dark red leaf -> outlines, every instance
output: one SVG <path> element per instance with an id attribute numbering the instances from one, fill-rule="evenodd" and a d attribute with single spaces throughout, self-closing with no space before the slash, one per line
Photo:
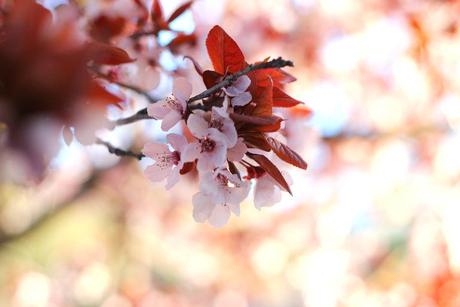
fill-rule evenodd
<path id="1" fill-rule="evenodd" d="M 264 134 L 260 132 L 256 131 L 245 131 L 247 132 L 240 133 L 239 136 L 243 138 L 245 144 L 253 148 L 257 148 L 267 152 L 271 150 L 271 146 L 270 145 L 267 141 Z"/>
<path id="2" fill-rule="evenodd" d="M 189 56 L 184 56 L 184 59 L 189 59 L 193 64 L 196 71 L 199 75 L 203 77 L 203 70 L 201 66 L 193 57 Z"/>
<path id="3" fill-rule="evenodd" d="M 144 3 L 140 0 L 133 0 L 136 6 L 140 9 L 142 14 L 137 23 L 139 27 L 140 27 L 144 26 L 147 22 L 149 17 L 149 13 L 147 8 Z"/>
<path id="4" fill-rule="evenodd" d="M 193 46 L 196 44 L 197 39 L 195 34 L 194 33 L 190 34 L 186 34 L 180 33 L 166 46 L 174 53 L 176 53 L 178 48 L 183 45 L 186 44 Z"/>
<path id="5" fill-rule="evenodd" d="M 251 78 L 251 84 L 249 88 L 252 98 L 251 104 L 255 104 L 255 107 L 251 110 L 251 115 L 256 116 L 265 117 L 269 117 L 272 115 L 273 103 L 273 86 L 270 78 L 259 71 L 254 71 L 247 75 Z"/>
<path id="6" fill-rule="evenodd" d="M 274 86 L 273 91 L 273 107 L 281 107 L 288 108 L 293 107 L 299 104 L 302 104 L 302 102 L 293 98 L 280 89 Z"/>
<path id="7" fill-rule="evenodd" d="M 243 69 L 247 66 L 242 52 L 234 40 L 219 26 L 214 26 L 208 34 L 206 41 L 206 45 L 209 56 L 216 72 L 221 74 L 230 73 L 234 73 Z"/>
<path id="8" fill-rule="evenodd" d="M 230 116 L 231 118 L 234 122 L 245 123 L 258 126 L 264 126 L 273 125 L 278 123 L 282 121 L 283 119 L 277 116 L 262 117 L 258 116 L 247 115 L 235 113 L 231 113 Z"/>
<path id="9" fill-rule="evenodd" d="M 210 88 L 222 80 L 223 75 L 211 70 L 207 70 L 203 72 L 203 79 L 204 83 L 208 89 Z"/>
<path id="10" fill-rule="evenodd" d="M 168 25 L 164 18 L 163 11 L 161 7 L 160 2 L 159 0 L 153 0 L 152 4 L 151 15 L 152 21 L 155 27 L 155 29 L 158 33 L 159 30 L 168 29 Z"/>
<path id="11" fill-rule="evenodd" d="M 108 44 L 97 42 L 89 42 L 89 47 L 92 58 L 96 64 L 111 65 L 117 65 L 136 61 L 130 57 L 127 52 L 122 49 Z"/>
<path id="12" fill-rule="evenodd" d="M 123 31 L 126 24 L 126 20 L 122 17 L 114 17 L 103 15 L 101 15 L 95 19 L 91 22 L 90 27 L 89 33 L 92 38 L 99 41 L 104 42 L 108 42 L 114 37 L 120 35 Z"/>
<path id="13" fill-rule="evenodd" d="M 286 145 L 273 138 L 269 137 L 266 137 L 267 141 L 270 145 L 273 151 L 278 157 L 284 161 L 302 169 L 307 169 L 307 164 L 302 158 L 302 157 Z"/>
<path id="14" fill-rule="evenodd" d="M 278 68 L 269 68 L 271 69 L 266 69 L 262 70 L 263 73 L 270 76 L 273 82 L 273 86 L 275 87 L 282 88 L 285 84 L 290 83 L 296 81 L 296 78 L 283 70 Z"/>
<path id="15" fill-rule="evenodd" d="M 262 155 L 247 153 L 248 156 L 255 161 L 274 179 L 281 187 L 292 195 L 292 193 L 288 184 L 283 176 L 277 167 L 266 157 Z"/>
<path id="16" fill-rule="evenodd" d="M 304 119 L 310 117 L 312 114 L 313 113 L 311 109 L 307 107 L 302 105 L 303 106 L 297 106 L 289 110 L 289 112 L 290 116 Z"/>
<path id="17" fill-rule="evenodd" d="M 113 94 L 95 80 L 93 80 L 90 84 L 90 86 L 88 95 L 88 99 L 94 102 L 104 104 L 117 104 L 123 101 L 123 99 L 118 96 Z"/>
<path id="18" fill-rule="evenodd" d="M 177 8 L 171 15 L 168 19 L 167 22 L 168 24 L 175 20 L 175 19 L 181 15 L 187 10 L 190 8 L 193 3 L 193 0 L 191 1 L 186 2 Z"/>

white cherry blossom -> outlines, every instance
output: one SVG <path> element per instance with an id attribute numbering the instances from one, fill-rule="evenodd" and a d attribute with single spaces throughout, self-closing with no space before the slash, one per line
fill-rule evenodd
<path id="1" fill-rule="evenodd" d="M 154 118 L 158 119 L 162 119 L 161 128 L 163 131 L 167 131 L 176 125 L 183 117 L 185 113 L 187 101 L 190 97 L 192 92 L 192 87 L 190 83 L 184 78 L 176 78 L 174 82 L 172 94 L 163 100 L 153 104 L 149 105 L 147 109 L 148 115 Z"/>
<path id="2" fill-rule="evenodd" d="M 210 171 L 223 165 L 227 158 L 227 140 L 219 130 L 213 127 L 209 128 L 209 122 L 203 117 L 201 113 L 197 114 L 190 114 L 187 125 L 191 132 L 197 139 L 197 140 L 189 144 L 184 148 L 183 157 L 184 162 L 195 161 L 193 160 L 198 159 L 197 166 L 198 171 L 203 172 Z"/>
<path id="3" fill-rule="evenodd" d="M 181 158 L 182 152 L 186 146 L 187 142 L 184 136 L 176 134 L 169 134 L 167 137 L 168 143 L 172 145 L 173 151 L 170 150 L 167 144 L 155 143 L 148 143 L 144 146 L 143 153 L 148 157 L 152 158 L 155 162 L 154 164 L 147 167 L 144 173 L 151 181 L 158 182 L 166 179 L 166 189 L 170 189 L 178 182 L 181 168 L 183 167 L 184 162 Z"/>
<path id="4" fill-rule="evenodd" d="M 243 75 L 236 80 L 230 87 L 224 88 L 224 92 L 231 98 L 231 102 L 232 106 L 243 106 L 248 104 L 252 100 L 252 96 L 247 90 L 251 83 L 250 79 L 247 75 Z"/>
<path id="5" fill-rule="evenodd" d="M 283 189 L 279 185 L 269 174 L 266 173 L 261 176 L 257 178 L 254 190 L 254 206 L 259 210 L 263 207 L 269 207 L 281 201 L 281 192 Z M 284 177 L 289 185 L 292 185 L 292 180 L 288 173 L 282 172 L 283 177 Z"/>
<path id="6" fill-rule="evenodd" d="M 194 195 L 192 200 L 193 204 L 193 217 L 198 222 L 204 222 L 208 221 L 213 227 L 223 227 L 227 222 L 232 212 L 239 217 L 240 211 L 240 204 L 248 195 L 250 187 L 249 183 L 241 181 L 238 177 L 232 174 L 227 169 L 218 169 L 214 172 L 208 172 L 202 175 L 200 179 L 200 192 Z"/>

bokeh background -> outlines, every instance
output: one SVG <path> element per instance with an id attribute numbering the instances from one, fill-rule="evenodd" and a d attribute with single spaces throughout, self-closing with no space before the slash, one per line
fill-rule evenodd
<path id="1" fill-rule="evenodd" d="M 8 160 L 3 160 L 0 190 L 0 306 L 25 307 L 74 306 L 133 307 L 163 306 L 264 307 L 287 306 L 330 307 L 339 306 L 394 307 L 417 306 L 460 306 L 460 43 L 459 23 L 460 2 L 453 0 L 199 0 L 172 25 L 188 33 L 195 32 L 199 38 L 195 48 L 184 47 L 180 53 L 191 55 L 206 68 L 210 66 L 204 47 L 205 34 L 215 24 L 219 24 L 238 42 L 250 63 L 273 55 L 294 60 L 295 68 L 288 70 L 299 80 L 289 85 L 288 92 L 311 107 L 315 113 L 309 120 L 293 117 L 287 122 L 288 142 L 310 163 L 307 172 L 287 167 L 293 179 L 293 197 L 286 195 L 279 205 L 259 211 L 254 208 L 250 197 L 243 205 L 241 217 L 234 217 L 222 230 L 193 222 L 191 196 L 197 189 L 194 177 L 185 178 L 171 192 L 146 180 L 142 173 L 145 164 L 109 155 L 103 146 L 63 145 L 43 181 L 36 185 L 24 185 L 12 180 L 17 169 L 8 168 Z M 191 64 L 166 50 L 157 53 L 162 69 L 156 76 L 158 85 L 152 93 L 162 96 L 170 90 L 172 74 L 183 74 L 194 80 L 197 93 L 201 86 Z M 138 136 L 147 134 L 149 140 L 164 140 L 156 122 L 140 122 L 105 134 L 117 146 L 143 146 Z M 90 15 L 105 9 L 124 13 L 128 1 L 78 1 Z M 123 112 L 130 114 L 146 103 L 141 96 L 125 92 L 131 103 Z M 167 16 L 182 1 L 161 1 Z M 165 32 L 160 38 L 165 44 L 173 38 Z M 119 117 L 121 110 L 111 109 L 108 116 Z M 58 1 L 42 1 L 52 9 Z"/>

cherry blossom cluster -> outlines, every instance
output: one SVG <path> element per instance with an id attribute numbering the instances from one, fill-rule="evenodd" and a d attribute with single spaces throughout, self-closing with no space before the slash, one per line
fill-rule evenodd
<path id="1" fill-rule="evenodd" d="M 251 189 L 251 183 L 255 181 L 254 194 L 254 204 L 256 208 L 273 205 L 281 200 L 281 190 L 291 193 L 288 175 L 281 172 L 268 156 L 273 153 L 282 160 L 299 168 L 306 169 L 307 165 L 300 156 L 287 146 L 272 136 L 281 130 L 283 118 L 273 113 L 275 108 L 292 108 L 302 104 L 283 91 L 284 84 L 296 80 L 280 68 L 293 63 L 281 59 L 267 60 L 249 66 L 236 43 L 222 28 L 215 26 L 208 34 L 206 45 L 214 70 L 202 71 L 199 65 L 192 59 L 196 70 L 208 90 L 192 98 L 192 85 L 184 78 L 174 79 L 172 94 L 162 100 L 148 106 L 147 111 L 149 117 L 161 121 L 161 130 L 168 132 L 180 123 L 184 134 L 167 133 L 167 143 L 146 143 L 142 153 L 155 161 L 145 169 L 145 175 L 152 181 L 166 181 L 166 189 L 172 188 L 179 180 L 181 175 L 196 170 L 199 178 L 199 190 L 192 198 L 194 219 L 198 222 L 207 222 L 216 227 L 221 227 L 227 223 L 232 213 L 238 216 L 240 212 L 240 205 L 247 197 Z"/>

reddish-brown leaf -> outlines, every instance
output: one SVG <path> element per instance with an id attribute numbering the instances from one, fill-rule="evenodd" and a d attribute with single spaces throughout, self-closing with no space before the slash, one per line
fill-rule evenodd
<path id="1" fill-rule="evenodd" d="M 113 65 L 117 65 L 136 61 L 130 57 L 127 52 L 122 49 L 108 44 L 97 42 L 89 42 L 89 47 L 92 58 L 96 64 Z"/>
<path id="2" fill-rule="evenodd" d="M 272 124 L 266 125 L 264 125 L 256 127 L 256 130 L 262 132 L 274 132 L 278 131 L 281 127 L 281 124 L 283 120 L 282 118 L 278 117 L 278 120 Z"/>
<path id="3" fill-rule="evenodd" d="M 214 71 L 208 70 L 207 70 L 203 72 L 203 75 L 202 75 L 205 86 L 209 89 L 210 88 L 222 80 L 223 75 L 220 74 Z"/>
<path id="4" fill-rule="evenodd" d="M 259 126 L 266 126 L 276 124 L 282 121 L 282 118 L 275 116 L 263 117 L 257 116 L 247 115 L 236 113 L 231 113 L 230 115 L 231 119 L 235 122 L 244 123 Z"/>
<path id="5" fill-rule="evenodd" d="M 125 28 L 126 22 L 125 18 L 121 17 L 114 17 L 103 15 L 101 15 L 95 19 L 91 22 L 90 27 L 89 33 L 92 38 L 99 41 L 104 42 L 109 42 L 112 38 L 121 34 Z"/>
<path id="6" fill-rule="evenodd" d="M 175 20 L 175 19 L 181 15 L 187 10 L 190 8 L 194 1 L 192 0 L 187 2 L 186 2 L 177 8 L 171 15 L 168 19 L 167 22 L 168 24 Z"/>
<path id="7" fill-rule="evenodd" d="M 278 68 L 268 68 L 270 69 L 266 69 L 262 70 L 263 73 L 270 76 L 273 82 L 273 86 L 276 87 L 282 88 L 285 84 L 290 83 L 296 81 L 296 78 L 283 70 Z"/>
<path id="8" fill-rule="evenodd" d="M 160 0 L 153 0 L 152 4 L 151 15 L 152 21 L 155 27 L 155 31 L 159 31 L 168 28 L 168 23 L 165 21 L 162 8 L 160 2 Z"/>
<path id="9" fill-rule="evenodd" d="M 289 112 L 290 116 L 304 119 L 309 117 L 311 116 L 313 112 L 310 108 L 303 105 L 301 106 L 297 106 L 289 110 Z"/>
<path id="10" fill-rule="evenodd" d="M 251 84 L 249 90 L 252 96 L 252 104 L 255 104 L 255 106 L 252 110 L 251 115 L 256 116 L 265 117 L 269 117 L 272 115 L 273 101 L 273 86 L 270 78 L 259 71 L 254 71 L 248 75 L 251 80 Z"/>
<path id="11" fill-rule="evenodd" d="M 187 44 L 193 46 L 196 44 L 197 39 L 195 33 L 189 34 L 180 33 L 167 45 L 172 52 L 176 53 L 178 48 L 183 45 Z"/>
<path id="12" fill-rule="evenodd" d="M 267 141 L 264 134 L 260 132 L 256 131 L 245 131 L 247 132 L 240 133 L 239 136 L 243 138 L 245 144 L 253 148 L 257 148 L 267 152 L 271 150 L 271 146 L 270 145 Z"/>
<path id="13" fill-rule="evenodd" d="M 221 74 L 230 73 L 234 73 L 243 69 L 247 66 L 242 52 L 234 40 L 219 26 L 214 26 L 208 34 L 206 41 L 206 45 L 209 56 L 216 72 Z"/>
<path id="14" fill-rule="evenodd" d="M 148 9 L 145 5 L 141 0 L 133 0 L 135 4 L 140 10 L 142 15 L 140 17 L 137 23 L 138 27 L 140 27 L 144 26 L 147 22 L 149 17 L 149 13 Z"/>
<path id="15" fill-rule="evenodd" d="M 201 66 L 193 57 L 189 56 L 184 56 L 184 59 L 186 59 L 190 60 L 193 64 L 196 71 L 199 75 L 203 77 L 203 70 Z"/>
<path id="16" fill-rule="evenodd" d="M 280 89 L 274 86 L 273 91 L 273 107 L 281 107 L 288 108 L 293 107 L 299 104 L 302 104 L 302 102 L 293 98 Z"/>
<path id="17" fill-rule="evenodd" d="M 266 137 L 267 141 L 270 145 L 273 151 L 278 157 L 284 161 L 302 169 L 307 169 L 307 163 L 303 160 L 301 156 L 291 149 L 291 148 L 275 139 L 270 137 Z"/>
<path id="18" fill-rule="evenodd" d="M 100 84 L 96 80 L 92 80 L 90 84 L 88 96 L 88 100 L 89 99 L 94 102 L 104 104 L 117 104 L 123 101 L 123 99 L 118 96 L 113 94 L 107 90 L 106 89 L 105 87 Z"/>
<path id="19" fill-rule="evenodd" d="M 270 175 L 281 187 L 292 195 L 289 185 L 277 167 L 266 157 L 262 155 L 260 155 L 248 153 L 247 155 L 256 162 Z"/>

